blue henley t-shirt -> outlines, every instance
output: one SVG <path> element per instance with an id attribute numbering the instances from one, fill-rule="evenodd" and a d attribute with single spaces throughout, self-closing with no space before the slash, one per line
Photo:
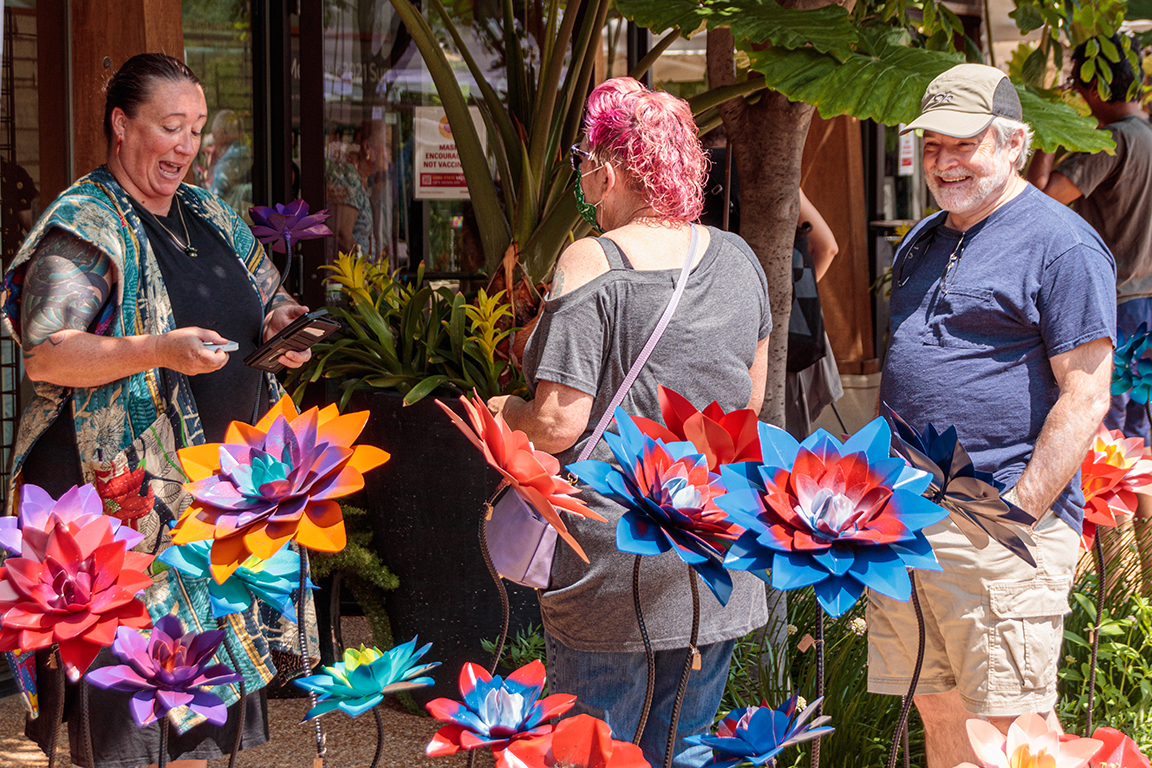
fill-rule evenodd
<path id="1" fill-rule="evenodd" d="M 945 213 L 926 218 L 904 238 L 894 260 L 891 306 L 891 339 L 883 370 L 880 398 L 921 432 L 932 422 L 940 432 L 953 425 L 977 468 L 991 472 L 1007 489 L 1014 485 L 1030 458 L 1034 444 L 1060 392 L 1048 359 L 1103 336 L 1115 340 L 1115 263 L 1097 232 L 1075 213 L 1028 184 L 1023 192 L 964 233 L 944 227 Z M 1078 472 L 1054 504 L 1054 512 L 1079 533 L 1082 527 L 1084 501 Z"/>

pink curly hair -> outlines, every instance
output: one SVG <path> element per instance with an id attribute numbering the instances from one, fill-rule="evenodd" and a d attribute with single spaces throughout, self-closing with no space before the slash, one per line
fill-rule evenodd
<path id="1" fill-rule="evenodd" d="M 683 221 L 695 221 L 703 210 L 703 188 L 708 169 L 708 162 L 697 136 L 696 125 L 687 102 L 669 94 L 650 90 L 633 78 L 622 77 L 605 81 L 593 90 L 587 101 L 584 123 L 584 131 L 592 154 L 600 161 L 612 162 L 623 167 L 629 186 L 663 217 Z"/>

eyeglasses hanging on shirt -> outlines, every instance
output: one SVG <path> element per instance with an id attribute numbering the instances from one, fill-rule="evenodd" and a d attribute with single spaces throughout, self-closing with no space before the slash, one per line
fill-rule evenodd
<path id="1" fill-rule="evenodd" d="M 946 213 L 938 223 L 931 224 L 919 233 L 897 264 L 894 283 L 898 287 L 904 287 L 926 256 L 935 241 L 938 230 L 943 226 L 946 219 Z M 944 295 L 948 295 L 949 287 L 954 281 L 965 245 L 981 227 L 982 222 L 971 229 L 960 233 L 960 237 L 945 263 L 940 281 L 940 290 Z"/>

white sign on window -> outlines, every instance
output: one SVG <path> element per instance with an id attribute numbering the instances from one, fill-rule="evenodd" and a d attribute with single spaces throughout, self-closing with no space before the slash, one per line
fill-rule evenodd
<path id="1" fill-rule="evenodd" d="M 899 136 L 898 151 L 898 161 L 897 176 L 913 176 L 915 173 L 916 151 L 915 132 L 910 132 Z M 898 130 L 903 130 L 905 125 L 901 123 L 898 127 Z"/>
<path id="2" fill-rule="evenodd" d="M 415 172 L 415 199 L 469 199 L 467 184 L 451 128 L 443 109 L 436 107 L 416 107 L 414 116 L 415 150 L 414 154 Z M 486 132 L 479 110 L 470 106 L 469 111 L 479 136 L 481 146 L 486 147 Z"/>

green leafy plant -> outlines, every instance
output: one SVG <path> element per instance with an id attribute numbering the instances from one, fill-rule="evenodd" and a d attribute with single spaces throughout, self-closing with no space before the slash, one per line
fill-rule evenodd
<path id="1" fill-rule="evenodd" d="M 323 379 L 337 381 L 342 393 L 339 406 L 343 409 L 354 390 L 366 388 L 392 389 L 404 394 L 405 404 L 411 404 L 438 390 L 469 394 L 474 388 L 483 398 L 526 391 L 521 373 L 502 356 L 496 347 L 515 329 L 498 327 L 509 324 L 511 309 L 501 302 L 503 291 L 490 296 L 481 289 L 474 303 L 445 286 L 435 288 L 425 283 L 423 265 L 412 280 L 351 254 L 341 254 L 334 265 L 328 266 L 330 284 L 338 289 L 344 304 L 331 307 L 330 311 L 345 327 L 338 335 L 313 347 L 312 360 L 290 376 L 288 383 L 299 399 L 306 384 Z"/>
<path id="2" fill-rule="evenodd" d="M 1101 626 L 1094 710 L 1094 724 L 1114 727 L 1133 738 L 1145 753 L 1152 751 L 1152 602 L 1129 591 L 1140 581 L 1120 577 L 1106 596 L 1105 618 Z M 1063 658 L 1058 672 L 1061 692 L 1058 714 L 1067 732 L 1083 735 L 1087 705 L 1091 650 L 1091 633 L 1096 613 L 1096 576 L 1094 570 L 1086 569 L 1073 590 L 1072 611 L 1065 619 Z"/>
<path id="3" fill-rule="evenodd" d="M 509 639 L 506 643 L 500 658 L 500 666 L 508 671 L 517 669 L 535 660 L 545 661 L 545 646 L 541 627 L 533 623 L 529 623 L 526 627 L 517 632 L 515 636 Z M 481 639 L 481 645 L 485 653 L 490 655 L 494 653 L 496 644 L 494 640 Z"/>

